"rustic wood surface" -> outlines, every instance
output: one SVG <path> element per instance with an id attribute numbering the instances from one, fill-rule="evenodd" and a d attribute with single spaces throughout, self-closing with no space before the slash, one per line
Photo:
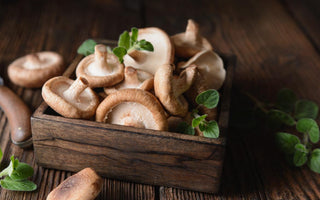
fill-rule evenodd
<path id="1" fill-rule="evenodd" d="M 272 100 L 279 88 L 286 87 L 294 89 L 299 96 L 313 100 L 320 104 L 320 87 L 318 87 L 320 74 L 319 37 L 319 17 L 320 9 L 318 1 L 278 0 L 261 1 L 251 0 L 237 1 L 237 0 L 153 1 L 133 0 L 53 1 L 34 0 L 30 1 L 14 0 L 0 0 L 0 75 L 4 77 L 6 85 L 16 92 L 33 110 L 41 103 L 40 89 L 24 89 L 11 84 L 6 75 L 7 66 L 14 59 L 27 53 L 43 50 L 53 50 L 62 54 L 68 65 L 76 55 L 76 49 L 83 40 L 90 37 L 99 38 L 117 39 L 119 33 L 132 27 L 157 26 L 172 34 L 184 31 L 188 17 L 200 22 L 202 32 L 210 40 L 217 51 L 236 54 L 238 58 L 238 65 L 236 69 L 234 83 L 236 87 L 232 100 L 231 119 L 236 119 L 236 111 L 242 108 L 238 90 L 250 92 L 260 99 Z M 158 187 L 106 179 L 103 191 L 97 199 L 246 199 L 320 199 L 320 175 L 313 173 L 306 167 L 294 168 L 287 165 L 275 147 L 271 132 L 261 127 L 247 131 L 230 126 L 222 181 L 221 192 L 214 195 L 189 191 L 166 187 Z M 33 165 L 36 173 L 31 179 L 40 187 L 37 191 L 29 193 L 1 190 L 0 198 L 8 200 L 15 199 L 45 199 L 48 193 L 71 173 L 43 168 L 36 165 L 33 150 L 22 150 L 11 143 L 9 136 L 9 128 L 5 114 L 0 111 L 0 145 L 4 153 L 3 166 L 9 162 L 9 157 L 13 154 L 22 161 Z"/>

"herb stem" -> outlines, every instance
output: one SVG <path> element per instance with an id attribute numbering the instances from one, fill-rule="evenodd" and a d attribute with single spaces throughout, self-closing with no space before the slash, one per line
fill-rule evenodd
<path id="1" fill-rule="evenodd" d="M 308 134 L 306 133 L 304 133 L 303 137 L 303 141 L 302 141 L 305 146 L 307 146 L 308 142 Z"/>
<path id="2" fill-rule="evenodd" d="M 264 103 L 263 103 L 260 101 L 255 97 L 249 93 L 247 92 L 242 92 L 249 97 L 256 105 L 257 107 L 261 109 L 261 111 L 265 112 L 263 113 L 268 113 L 269 111 L 264 107 Z"/>

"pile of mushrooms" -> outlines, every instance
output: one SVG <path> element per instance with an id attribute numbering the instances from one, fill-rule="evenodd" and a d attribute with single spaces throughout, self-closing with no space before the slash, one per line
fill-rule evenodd
<path id="1" fill-rule="evenodd" d="M 100 44 L 96 45 L 94 54 L 85 57 L 78 65 L 76 71 L 77 79 L 74 81 L 65 77 L 57 77 L 47 81 L 43 87 L 42 96 L 49 106 L 64 117 L 75 118 L 94 119 L 100 122 L 157 130 L 174 130 L 178 122 L 186 121 L 190 122 L 190 111 L 195 105 L 194 101 L 197 95 L 208 89 L 220 89 L 225 79 L 226 73 L 222 60 L 213 50 L 208 40 L 200 35 L 199 26 L 192 20 L 188 20 L 186 31 L 169 37 L 163 30 L 154 27 L 139 29 L 138 40 L 144 39 L 150 42 L 154 48 L 154 52 L 133 50 L 124 56 L 124 64 L 120 63 L 116 56 L 108 52 L 106 46 Z M 217 112 L 201 109 L 207 113 L 213 120 Z M 105 95 L 98 95 L 95 88 L 103 88 Z M 177 60 L 184 60 L 177 64 Z"/>

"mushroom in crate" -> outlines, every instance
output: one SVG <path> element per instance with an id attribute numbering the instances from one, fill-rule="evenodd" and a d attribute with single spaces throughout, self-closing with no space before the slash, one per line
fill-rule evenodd
<path id="1" fill-rule="evenodd" d="M 130 88 L 135 88 L 148 91 L 152 90 L 154 85 L 154 79 L 152 74 L 142 70 L 136 69 L 132 67 L 128 66 L 129 67 L 125 67 L 124 76 L 124 80 L 120 83 L 112 87 L 110 87 L 104 88 L 105 93 L 108 95 L 121 89 Z"/>
<path id="2" fill-rule="evenodd" d="M 167 65 L 169 64 L 160 66 L 155 75 L 154 82 L 154 86 L 155 94 L 159 99 L 162 104 L 170 114 L 184 117 L 188 111 L 188 103 L 182 94 L 189 89 L 193 82 L 195 76 L 196 70 L 195 66 L 190 67 L 180 73 L 180 75 L 178 76 L 173 75 L 173 65 Z"/>
<path id="3" fill-rule="evenodd" d="M 166 114 L 158 100 L 150 93 L 146 91 L 138 89 L 122 89 L 111 94 L 104 99 L 101 103 L 97 109 L 96 114 L 96 121 L 128 126 L 133 126 L 133 127 L 150 129 L 159 130 L 167 130 L 167 119 Z"/>
<path id="4" fill-rule="evenodd" d="M 197 96 L 201 93 L 209 89 L 216 89 L 216 90 L 220 89 L 224 82 L 226 75 L 226 70 L 224 69 L 224 65 L 222 60 L 220 56 L 214 52 L 210 50 L 205 50 L 198 53 L 191 58 L 185 63 L 179 66 L 179 70 L 185 70 L 192 66 L 196 66 L 197 72 L 195 76 L 194 84 L 190 88 L 185 94 L 188 99 L 193 106 L 196 106 L 195 100 Z M 208 113 L 208 119 L 216 119 L 217 113 L 217 109 L 210 110 L 202 106 L 199 109 L 201 113 Z"/>
<path id="5" fill-rule="evenodd" d="M 108 53 L 105 45 L 99 44 L 95 45 L 95 49 L 94 54 L 87 56 L 79 63 L 77 67 L 76 72 L 77 77 L 81 76 L 87 79 L 91 88 L 106 87 L 114 85 L 122 81 L 124 77 L 124 66 L 119 61 L 117 57 L 113 53 Z"/>
<path id="6" fill-rule="evenodd" d="M 155 74 L 159 66 L 166 64 L 170 64 L 173 63 L 174 57 L 174 48 L 172 44 L 168 35 L 162 30 L 158 28 L 153 27 L 151 28 L 144 28 L 139 30 L 138 40 L 145 40 L 150 42 L 153 46 L 153 52 L 147 51 L 140 51 L 136 49 L 130 50 L 127 55 L 123 56 L 125 66 L 131 66 L 137 69 L 141 69 L 152 74 Z"/>
<path id="7" fill-rule="evenodd" d="M 24 56 L 17 59 L 8 66 L 8 75 L 11 81 L 16 84 L 23 87 L 34 88 L 42 87 L 45 82 L 51 78 L 56 76 L 61 75 L 64 69 L 62 56 L 54 52 L 44 51 L 45 52 L 40 52 Z"/>
<path id="8" fill-rule="evenodd" d="M 171 41 L 172 39 L 175 48 L 175 52 L 176 56 L 181 57 L 187 58 L 191 57 L 197 53 L 204 50 L 212 50 L 212 47 L 208 40 L 200 35 L 199 31 L 199 27 L 198 24 L 191 19 L 190 20 L 189 18 L 187 27 L 185 32 L 181 33 L 171 36 Z"/>
<path id="9" fill-rule="evenodd" d="M 73 118 L 79 118 L 88 119 L 92 117 L 95 113 L 97 107 L 99 103 L 98 97 L 92 89 L 88 87 L 88 82 L 85 78 L 81 77 L 78 78 L 74 81 L 66 77 L 60 76 L 51 79 L 45 83 L 42 89 L 42 94 L 43 98 L 48 105 L 58 113 L 64 117 Z"/>

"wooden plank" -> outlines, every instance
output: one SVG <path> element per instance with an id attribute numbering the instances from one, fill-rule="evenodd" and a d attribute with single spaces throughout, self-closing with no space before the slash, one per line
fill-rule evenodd
<path id="1" fill-rule="evenodd" d="M 320 31 L 320 27 L 319 23 L 320 17 L 320 2 L 315 0 L 303 0 L 305 1 L 294 0 L 290 1 L 286 0 L 281 0 L 281 2 L 283 2 L 284 7 L 287 8 L 287 9 L 289 13 L 314 46 L 314 47 L 320 54 L 320 37 L 319 39 Z"/>
<path id="2" fill-rule="evenodd" d="M 172 34 L 183 31 L 188 18 L 192 18 L 199 22 L 203 34 L 208 37 L 217 52 L 230 52 L 237 55 L 239 61 L 235 76 L 235 85 L 242 90 L 249 92 L 261 99 L 273 99 L 277 90 L 283 87 L 293 88 L 300 96 L 317 101 L 319 105 L 320 90 L 318 78 L 320 74 L 319 55 L 313 44 L 293 19 L 282 4 L 277 1 L 256 1 L 252 0 L 240 1 L 229 0 L 225 1 L 220 0 L 214 1 L 206 0 L 202 1 L 175 1 L 156 2 L 146 1 L 146 26 L 158 26 Z M 272 135 L 269 131 L 261 132 L 266 127 L 261 127 L 243 134 L 236 130 L 232 131 L 229 136 L 241 135 L 238 143 L 232 144 L 246 151 L 234 150 L 232 154 L 233 158 L 225 163 L 226 168 L 233 165 L 236 159 L 249 158 L 245 167 L 240 160 L 232 169 L 237 168 L 226 175 L 222 179 L 229 177 L 241 177 L 244 173 L 252 173 L 252 178 L 242 177 L 244 181 L 223 181 L 222 186 L 233 185 L 227 190 L 222 190 L 221 196 L 208 197 L 208 199 L 220 198 L 229 198 L 228 192 L 239 188 L 234 195 L 246 199 L 319 199 L 319 186 L 316 181 L 309 182 L 304 176 L 316 177 L 312 180 L 318 180 L 320 176 L 305 168 L 299 169 L 291 168 L 285 163 L 275 147 Z M 171 188 L 162 188 L 161 193 L 163 199 L 185 199 L 199 199 L 207 197 L 194 197 L 185 191 Z M 166 15 L 159 16 L 162 10 L 166 10 Z M 229 155 L 228 150 L 234 147 L 227 146 L 227 159 Z M 243 168 L 249 167 L 249 172 Z"/>

